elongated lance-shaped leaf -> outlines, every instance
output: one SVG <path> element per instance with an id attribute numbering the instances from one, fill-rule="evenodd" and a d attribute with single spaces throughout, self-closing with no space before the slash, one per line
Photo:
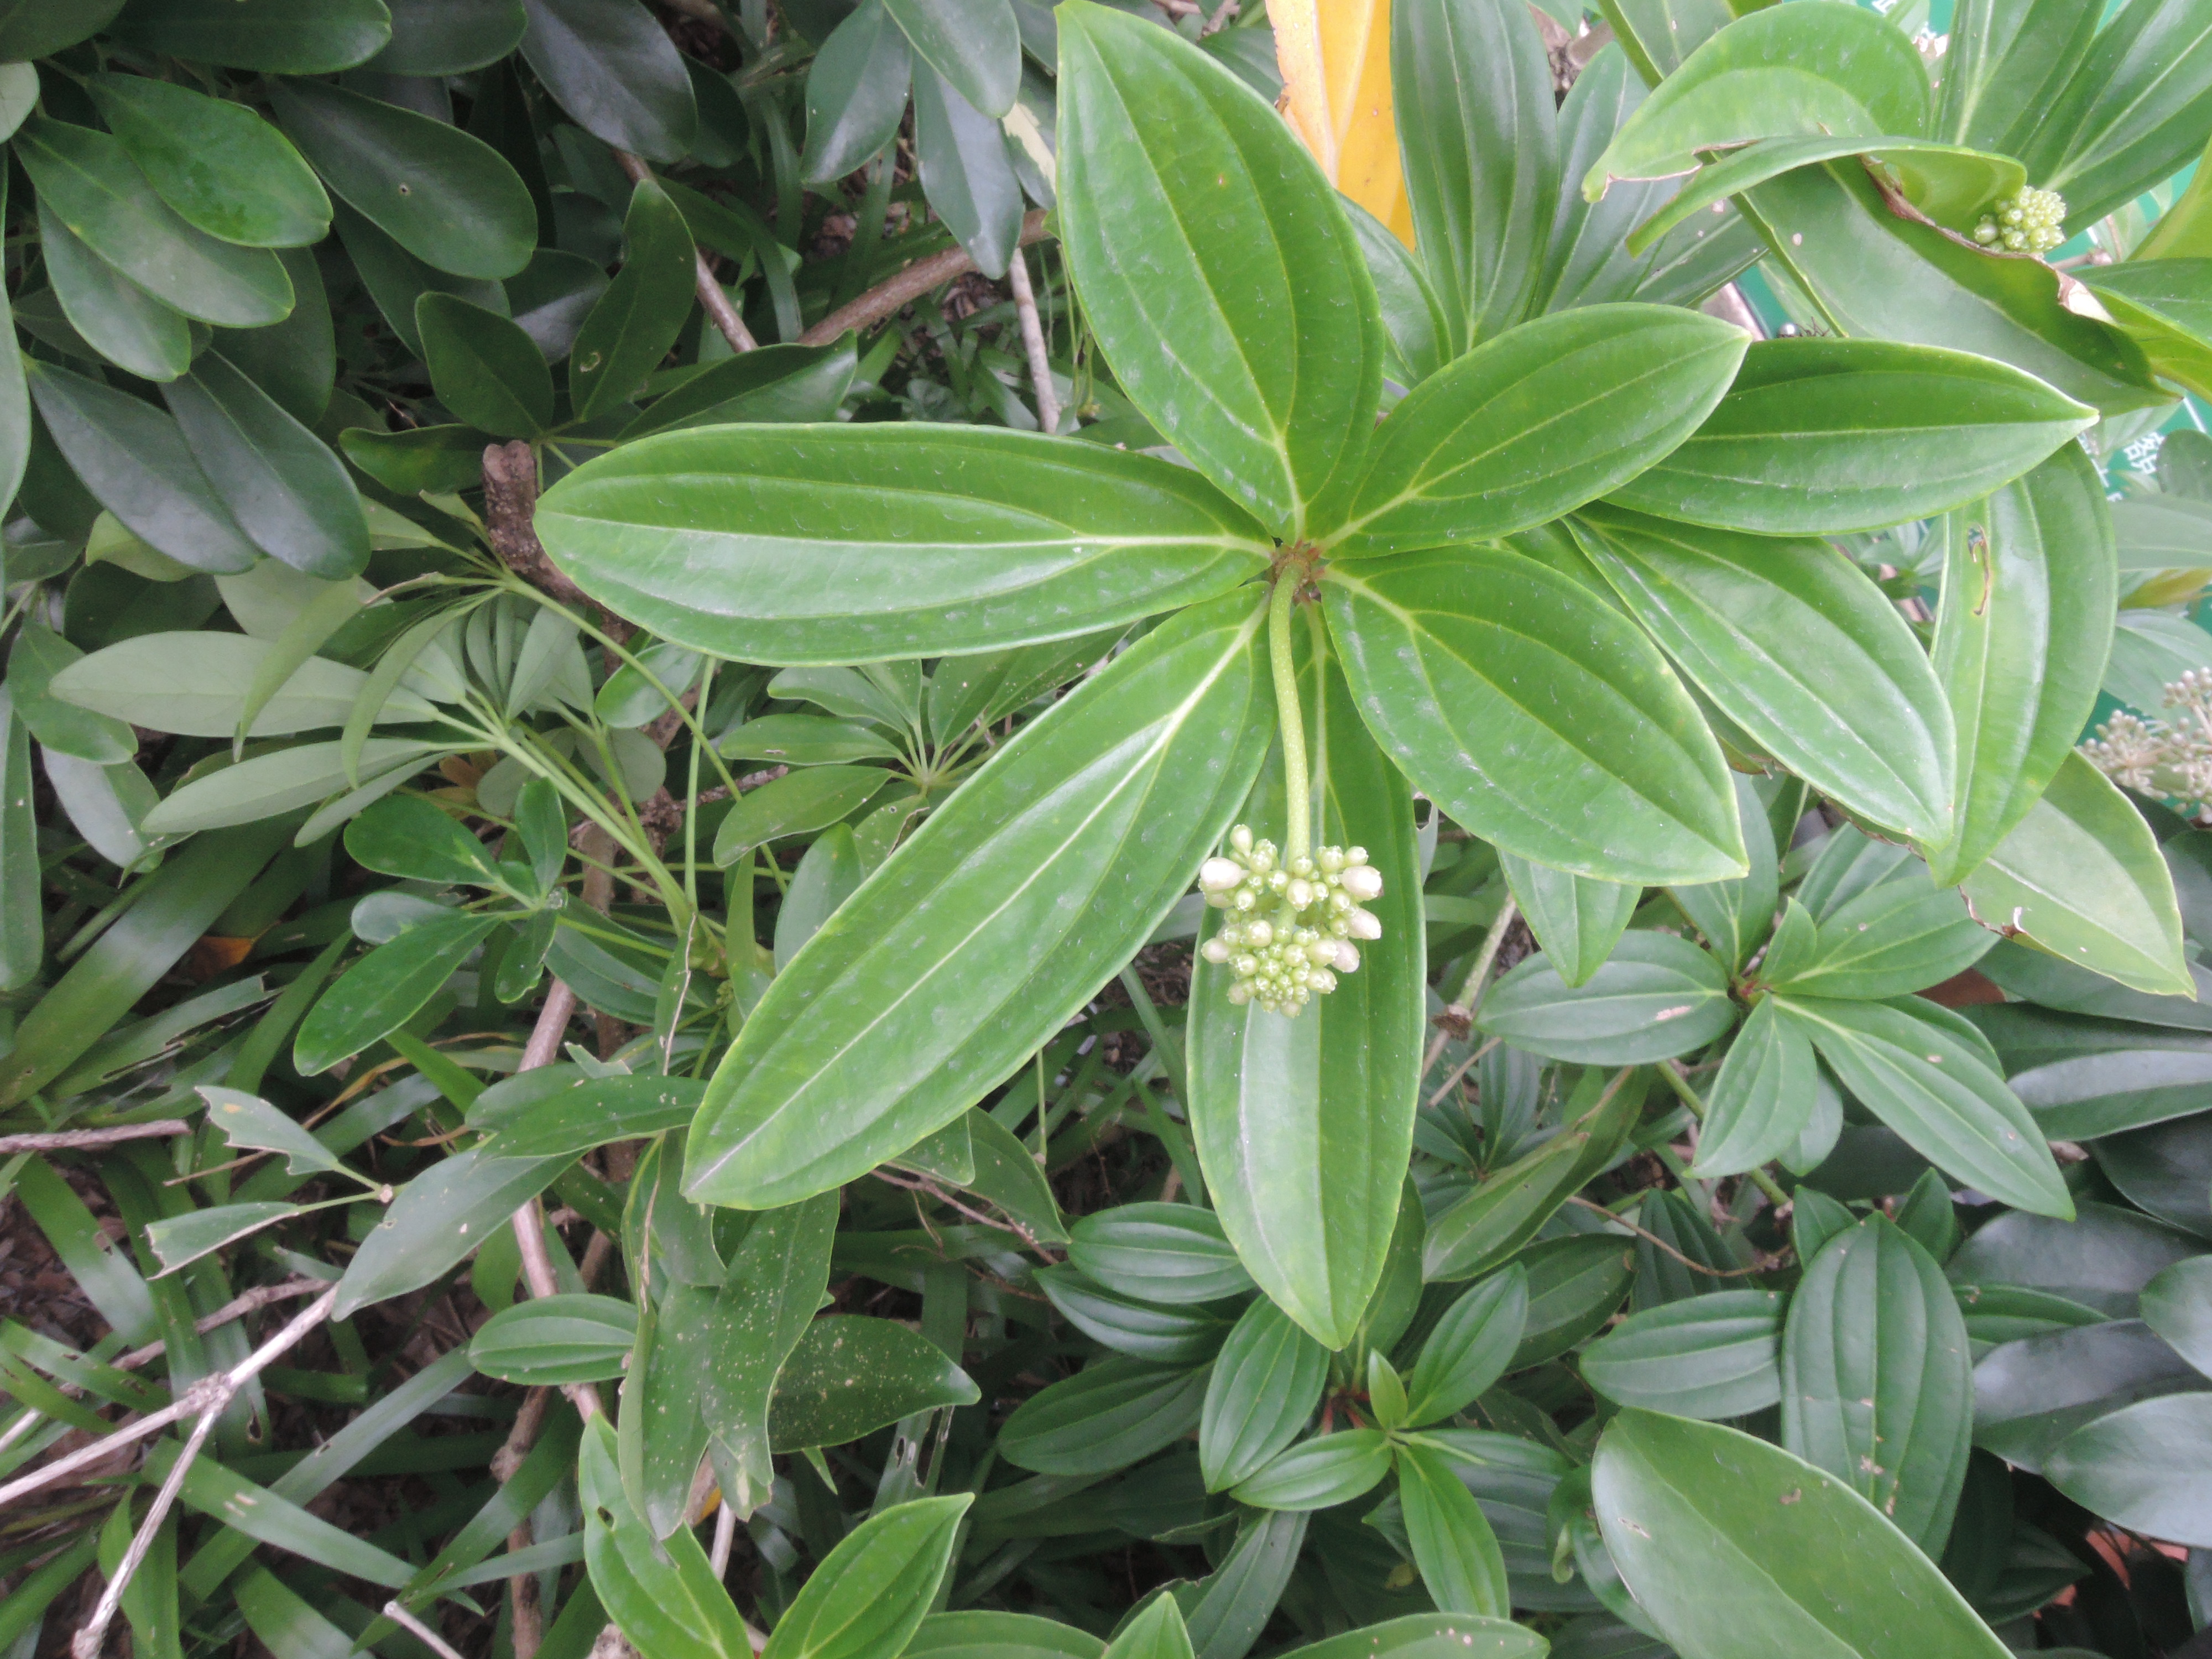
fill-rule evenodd
<path id="1" fill-rule="evenodd" d="M 1362 846 L 1383 879 L 1382 895 L 1372 904 L 1382 937 L 1357 946 L 1361 964 L 1293 1018 L 1227 1000 L 1232 969 L 1200 958 L 1194 973 L 1188 1033 L 1191 1126 L 1210 1194 L 1226 1234 L 1255 1279 L 1273 1301 L 1328 1348 L 1349 1341 L 1382 1273 L 1411 1146 L 1422 1051 L 1424 951 L 1418 858 L 1409 788 L 1362 725 L 1338 666 L 1309 649 L 1299 680 L 1320 803 L 1320 845 Z M 1279 823 L 1284 799 L 1279 764 L 1255 791 L 1245 820 L 1263 835 Z M 1208 937 L 1222 913 L 1208 911 Z"/>
<path id="2" fill-rule="evenodd" d="M 1642 885 L 1601 882 L 1562 872 L 1504 852 L 1499 859 L 1510 890 L 1540 946 L 1567 987 L 1580 987 L 1601 967 L 1618 945 L 1643 896 Z"/>
<path id="3" fill-rule="evenodd" d="M 1149 936 L 1241 805 L 1265 750 L 1273 702 L 1259 651 L 1262 605 L 1238 595 L 1186 612 L 1150 635 L 1010 742 L 839 908 L 775 980 L 717 1071 L 690 1143 L 685 1189 L 695 1200 L 760 1209 L 790 1203 L 851 1180 L 949 1121 L 1026 1060 Z"/>
<path id="4" fill-rule="evenodd" d="M 1088 322 L 1130 399 L 1196 467 L 1279 535 L 1296 539 L 1334 527 L 1379 401 L 1384 336 L 1372 282 L 1353 233 L 1317 165 L 1267 106 L 1218 61 L 1143 19 L 1085 2 L 1056 9 L 1060 41 L 1058 210 L 1065 254 Z"/>
<path id="5" fill-rule="evenodd" d="M 2095 705 L 2111 644 L 2118 590 L 2112 521 L 2097 468 L 2077 447 L 2069 444 L 2030 473 L 1949 516 L 1943 589 L 1933 651 L 1933 662 L 1954 714 L 1957 744 L 1957 802 L 1947 841 L 1929 851 L 1931 874 L 1951 885 L 1967 876 L 2021 823 L 2057 775 Z"/>
<path id="6" fill-rule="evenodd" d="M 676 431 L 629 445 L 573 472 L 545 494 L 534 522 L 553 560 L 589 594 L 662 636 L 696 649 L 757 663 L 825 665 L 994 650 L 1113 627 L 1217 595 L 1263 570 L 1270 546 L 1256 523 L 1188 471 L 1152 458 L 988 428 L 759 425 Z"/>
<path id="7" fill-rule="evenodd" d="M 1512 551 L 1449 549 L 1330 568 L 1322 582 L 1334 641 L 1361 712 L 1386 751 L 1457 823 L 1522 857 L 1595 879 L 1652 884 L 1708 881 L 1741 874 L 1746 867 L 1733 788 L 1718 747 L 1694 705 L 1642 631 L 1581 583 Z"/>
<path id="8" fill-rule="evenodd" d="M 1772 540 L 1648 518 L 1609 507 L 1591 508 L 1574 522 L 1583 547 L 1633 613 L 1682 667 L 1750 736 L 1809 783 L 1875 822 L 1918 834 L 1941 833 L 1949 817 L 1953 785 L 1951 716 L 1923 650 L 1893 605 L 1865 575 L 1821 542 Z"/>
<path id="9" fill-rule="evenodd" d="M 744 1623 L 690 1529 L 679 1528 L 664 1541 L 656 1540 L 626 1495 L 617 1469 L 615 1435 L 604 1414 L 585 1426 L 579 1479 L 585 1522 L 585 1553 L 592 1585 L 606 1611 L 640 1652 L 659 1656 L 683 1652 L 706 1659 L 743 1659 L 750 1652 Z"/>
<path id="10" fill-rule="evenodd" d="M 1766 998 L 1754 1007 L 1729 1048 L 1708 1095 L 1708 1117 L 1699 1140 L 1694 1173 L 1703 1177 L 1741 1173 L 1790 1152 L 1810 1120 L 1815 1103 L 1817 1060 L 1810 1038 L 1799 1026 L 1781 1016 L 1772 998 Z"/>

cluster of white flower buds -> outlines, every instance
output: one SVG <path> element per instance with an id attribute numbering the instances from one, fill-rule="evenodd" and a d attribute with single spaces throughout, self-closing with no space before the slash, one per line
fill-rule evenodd
<path id="1" fill-rule="evenodd" d="M 1249 827 L 1238 825 L 1230 834 L 1227 854 L 1207 860 L 1199 872 L 1199 885 L 1209 905 L 1230 912 L 1230 917 L 1202 949 L 1207 961 L 1232 969 L 1230 1000 L 1238 1005 L 1255 1002 L 1267 1011 L 1294 1018 L 1311 997 L 1334 990 L 1338 974 L 1357 971 L 1360 958 L 1355 941 L 1379 939 L 1382 924 L 1360 904 L 1380 896 L 1383 881 L 1362 848 L 1323 847 L 1312 855 L 1284 860 L 1273 842 L 1255 840 Z"/>
<path id="2" fill-rule="evenodd" d="M 2055 191 L 2023 186 L 2020 191 L 1998 201 L 1991 213 L 1984 216 L 1973 232 L 1974 240 L 1986 247 L 2042 255 L 2058 246 L 2064 240 L 2063 227 L 2067 208 L 2063 198 Z"/>
<path id="3" fill-rule="evenodd" d="M 2082 755 L 2118 783 L 2147 794 L 2181 801 L 2199 808 L 2212 805 L 2212 670 L 2190 670 L 2164 689 L 2167 718 L 2146 720 L 2126 710 L 2117 711 L 2109 721 L 2097 727 L 2097 738 L 2081 745 Z"/>

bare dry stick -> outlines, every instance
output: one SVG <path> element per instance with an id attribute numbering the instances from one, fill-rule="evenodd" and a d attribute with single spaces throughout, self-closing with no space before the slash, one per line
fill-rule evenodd
<path id="1" fill-rule="evenodd" d="M 1601 1204 L 1577 1194 L 1570 1197 L 1569 1203 L 1597 1213 L 1654 1246 L 1693 1272 L 1720 1279 L 1740 1277 L 1772 1271 L 1771 1266 L 1759 1265 L 1728 1270 L 1717 1269 L 1687 1256 L 1674 1245 Z"/>
<path id="2" fill-rule="evenodd" d="M 707 253 L 695 246 L 695 289 L 703 309 L 734 352 L 754 350 L 758 345 L 714 276 Z M 641 157 L 617 149 L 614 153 L 622 169 L 634 182 L 641 183 L 653 176 L 649 165 Z"/>
<path id="3" fill-rule="evenodd" d="M 395 1599 L 388 1601 L 380 1611 L 382 1615 L 392 1620 L 421 1640 L 442 1659 L 465 1659 L 434 1629 L 421 1620 L 405 1608 Z"/>
<path id="4" fill-rule="evenodd" d="M 800 344 L 818 345 L 834 343 L 848 330 L 863 329 L 893 314 L 910 302 L 976 267 L 965 250 L 954 249 L 915 262 L 825 317 L 800 337 Z M 1030 211 L 1024 219 L 1018 246 L 1024 246 L 1044 238 L 1045 215 L 1042 210 Z"/>
<path id="5" fill-rule="evenodd" d="M 1050 367 L 1040 316 L 1024 252 L 1017 248 L 1011 260 L 1008 272 L 1020 331 L 1031 374 L 1040 431 L 1050 435 L 1059 428 L 1060 410 Z"/>
<path id="6" fill-rule="evenodd" d="M 557 1295 L 558 1283 L 545 1241 L 542 1207 L 535 1195 L 514 1212 L 513 1218 L 525 1282 L 533 1298 Z M 565 982 L 556 979 L 524 1051 L 518 1071 L 535 1070 L 550 1063 L 558 1053 L 563 1032 L 577 1006 L 574 993 Z M 562 1384 L 562 1392 L 586 1420 L 603 1409 L 596 1389 L 589 1383 Z"/>
<path id="7" fill-rule="evenodd" d="M 0 1135 L 0 1156 L 20 1153 L 93 1149 L 143 1139 L 167 1138 L 191 1133 L 191 1125 L 183 1120 L 161 1120 L 106 1128 Z"/>

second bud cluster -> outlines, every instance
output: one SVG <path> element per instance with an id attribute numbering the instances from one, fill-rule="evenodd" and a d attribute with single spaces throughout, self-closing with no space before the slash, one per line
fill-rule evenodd
<path id="1" fill-rule="evenodd" d="M 1238 1005 L 1255 1002 L 1268 1012 L 1294 1017 L 1311 997 L 1334 990 L 1337 975 L 1355 971 L 1360 963 L 1356 941 L 1380 938 L 1381 922 L 1360 905 L 1380 896 L 1383 881 L 1362 848 L 1323 847 L 1311 855 L 1284 860 L 1273 842 L 1255 840 L 1247 825 L 1232 830 L 1225 854 L 1207 860 L 1199 872 L 1199 885 L 1208 904 L 1231 914 L 1201 951 L 1208 961 L 1233 969 L 1229 1000 Z"/>

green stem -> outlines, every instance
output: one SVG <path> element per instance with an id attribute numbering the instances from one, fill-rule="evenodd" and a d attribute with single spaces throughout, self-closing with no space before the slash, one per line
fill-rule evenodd
<path id="1" fill-rule="evenodd" d="M 1304 579 L 1303 568 L 1291 568 L 1278 574 L 1271 599 L 1269 625 L 1271 659 L 1285 761 L 1287 817 L 1284 862 L 1285 866 L 1310 854 L 1310 783 L 1301 701 L 1293 660 L 1291 622 L 1296 592 Z"/>

